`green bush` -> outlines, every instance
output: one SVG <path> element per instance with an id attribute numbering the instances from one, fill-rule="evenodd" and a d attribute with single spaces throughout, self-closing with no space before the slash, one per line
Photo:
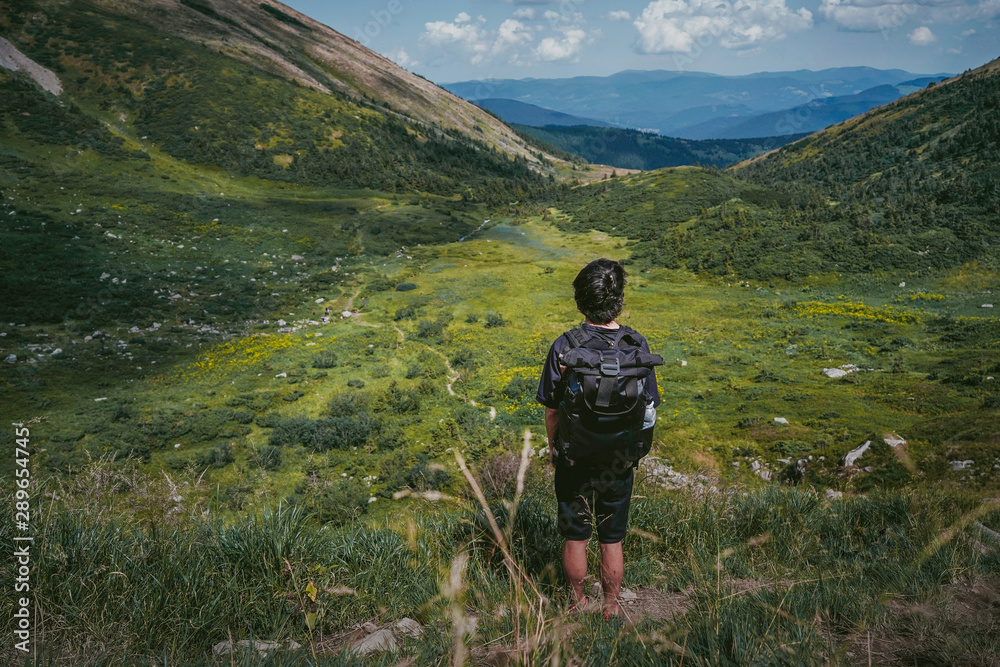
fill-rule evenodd
<path id="1" fill-rule="evenodd" d="M 399 321 L 408 319 L 412 319 L 415 317 L 416 313 L 415 309 L 411 306 L 405 306 L 399 308 L 395 311 L 394 320 Z"/>
<path id="2" fill-rule="evenodd" d="M 418 286 L 414 283 L 410 282 L 404 282 L 396 285 L 395 290 L 399 292 L 403 292 L 415 290 Z"/>
<path id="3" fill-rule="evenodd" d="M 487 328 L 491 328 L 502 327 L 506 325 L 506 322 L 501 314 L 495 311 L 490 311 L 485 316 L 484 326 Z"/>
<path id="4" fill-rule="evenodd" d="M 266 470 L 274 470 L 278 468 L 282 465 L 283 459 L 282 449 L 275 446 L 267 445 L 258 450 L 254 459 L 256 465 Z"/>
<path id="5" fill-rule="evenodd" d="M 324 369 L 335 368 L 338 364 L 338 359 L 336 354 L 331 351 L 325 351 L 315 357 L 312 364 L 313 368 Z"/>
<path id="6" fill-rule="evenodd" d="M 327 486 L 313 492 L 307 501 L 306 505 L 321 522 L 334 525 L 343 525 L 368 512 L 369 491 L 365 485 L 355 480 L 341 478 L 335 480 Z"/>
<path id="7" fill-rule="evenodd" d="M 208 467 L 217 468 L 224 467 L 235 461 L 235 458 L 231 443 L 225 443 L 208 451 L 198 453 L 195 460 L 199 467 Z"/>

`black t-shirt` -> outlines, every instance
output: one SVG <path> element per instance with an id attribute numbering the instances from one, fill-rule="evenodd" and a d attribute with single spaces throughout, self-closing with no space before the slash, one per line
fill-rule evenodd
<path id="1" fill-rule="evenodd" d="M 563 368 L 559 362 L 559 355 L 567 351 L 571 346 L 564 333 L 555 340 L 549 350 L 540 380 L 536 400 L 545 407 L 557 409 L 561 400 L 560 385 Z M 618 329 L 609 329 L 584 323 L 583 328 L 586 332 L 597 335 L 610 344 L 618 333 Z M 659 405 L 660 401 L 656 380 L 655 369 L 645 378 L 645 387 L 646 395 L 652 397 L 654 405 Z M 628 329 L 632 336 L 640 342 L 642 351 L 649 352 L 648 342 L 643 337 L 632 329 Z"/>

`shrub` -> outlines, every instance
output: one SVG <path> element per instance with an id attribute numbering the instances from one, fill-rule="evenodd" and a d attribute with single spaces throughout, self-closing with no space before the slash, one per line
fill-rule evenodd
<path id="1" fill-rule="evenodd" d="M 249 411 L 234 411 L 232 414 L 233 420 L 240 424 L 247 424 L 251 423 L 254 419 L 254 414 Z"/>
<path id="2" fill-rule="evenodd" d="M 325 369 L 337 367 L 337 355 L 331 351 L 323 352 L 314 358 L 312 366 L 318 369 Z"/>
<path id="3" fill-rule="evenodd" d="M 536 381 L 526 378 L 517 377 L 510 380 L 501 392 L 505 397 L 511 400 L 521 400 L 527 398 L 533 397 L 537 390 L 538 386 Z"/>
<path id="4" fill-rule="evenodd" d="M 354 378 L 347 380 L 347 386 L 358 389 L 364 388 L 365 384 L 363 380 Z"/>
<path id="5" fill-rule="evenodd" d="M 405 306 L 399 308 L 395 311 L 394 320 L 399 321 L 409 319 L 413 319 L 416 313 L 415 309 L 411 306 Z"/>
<path id="6" fill-rule="evenodd" d="M 381 396 L 379 400 L 378 408 L 389 413 L 398 415 L 418 412 L 420 408 L 420 400 L 416 392 L 412 391 L 407 391 L 399 388 L 396 382 L 392 382 L 386 393 Z"/>
<path id="7" fill-rule="evenodd" d="M 255 419 L 255 423 L 262 428 L 273 428 L 277 425 L 284 419 L 280 413 L 274 412 L 270 412 L 257 416 Z"/>
<path id="8" fill-rule="evenodd" d="M 395 287 L 396 291 L 403 292 L 415 290 L 418 286 L 414 283 L 410 282 L 404 282 L 399 284 Z"/>
<path id="9" fill-rule="evenodd" d="M 235 457 L 230 443 L 225 443 L 220 446 L 212 449 L 206 452 L 202 452 L 198 454 L 195 460 L 199 467 L 211 467 L 215 468 L 224 467 L 234 461 Z"/>
<path id="10" fill-rule="evenodd" d="M 466 323 L 473 324 L 477 322 L 479 318 L 478 314 L 472 313 L 470 313 L 466 318 Z"/>
<path id="11" fill-rule="evenodd" d="M 812 445 L 803 441 L 792 440 L 788 441 L 781 441 L 774 443 L 771 447 L 771 451 L 788 456 L 807 451 L 812 450 Z"/>
<path id="12" fill-rule="evenodd" d="M 419 338 L 427 339 L 440 337 L 443 332 L 446 325 L 441 321 L 434 321 L 422 320 L 418 323 L 416 335 Z"/>
<path id="13" fill-rule="evenodd" d="M 367 513 L 369 493 L 367 488 L 360 482 L 353 480 L 341 478 L 336 480 L 324 487 L 313 492 L 306 502 L 307 507 L 312 511 L 321 522 L 336 525 L 342 525 L 363 514 Z"/>
<path id="14" fill-rule="evenodd" d="M 488 328 L 504 327 L 507 324 L 500 313 L 495 311 L 490 311 L 485 316 L 484 326 Z"/>
<path id="15" fill-rule="evenodd" d="M 449 472 L 425 461 L 422 461 L 408 469 L 403 475 L 403 479 L 404 485 L 418 491 L 439 490 L 448 484 L 451 480 L 451 476 Z"/>
<path id="16" fill-rule="evenodd" d="M 254 459 L 256 465 L 266 470 L 274 470 L 280 467 L 283 461 L 283 457 L 282 450 L 278 447 L 268 445 L 259 449 Z"/>

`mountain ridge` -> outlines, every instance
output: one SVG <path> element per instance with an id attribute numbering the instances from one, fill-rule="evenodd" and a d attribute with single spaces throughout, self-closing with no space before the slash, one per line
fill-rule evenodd
<path id="1" fill-rule="evenodd" d="M 499 80 L 446 83 L 444 87 L 465 98 L 501 97 L 529 103 L 577 116 L 594 118 L 619 126 L 658 132 L 663 135 L 678 136 L 678 130 L 696 123 L 729 116 L 750 116 L 787 110 L 817 98 L 855 94 L 880 85 L 895 85 L 924 76 L 900 70 L 877 70 L 873 68 L 834 68 L 818 71 L 804 70 L 729 76 L 699 72 L 651 71 L 630 70 L 605 77 L 576 77 L 563 79 Z"/>
<path id="2" fill-rule="evenodd" d="M 404 69 L 392 61 L 333 29 L 275 0 L 256 2 L 249 0 L 148 0 L 94 0 L 94 4 L 155 26 L 160 30 L 216 50 L 255 68 L 293 78 L 302 84 L 324 92 L 338 90 L 359 99 L 369 99 L 378 104 L 388 103 L 397 111 L 417 121 L 455 130 L 472 137 L 479 136 L 499 150 L 535 162 L 534 153 L 504 124 L 429 81 Z M 215 30 L 225 29 L 221 34 L 205 30 L 206 24 Z M 279 31 L 284 43 L 275 41 Z"/>

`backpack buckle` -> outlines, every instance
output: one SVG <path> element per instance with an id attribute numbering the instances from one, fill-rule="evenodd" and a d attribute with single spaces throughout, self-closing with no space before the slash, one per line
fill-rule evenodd
<path id="1" fill-rule="evenodd" d="M 602 375 L 611 376 L 617 376 L 620 371 L 620 361 L 617 357 L 610 361 L 604 360 L 602 353 L 600 365 L 600 370 Z"/>

